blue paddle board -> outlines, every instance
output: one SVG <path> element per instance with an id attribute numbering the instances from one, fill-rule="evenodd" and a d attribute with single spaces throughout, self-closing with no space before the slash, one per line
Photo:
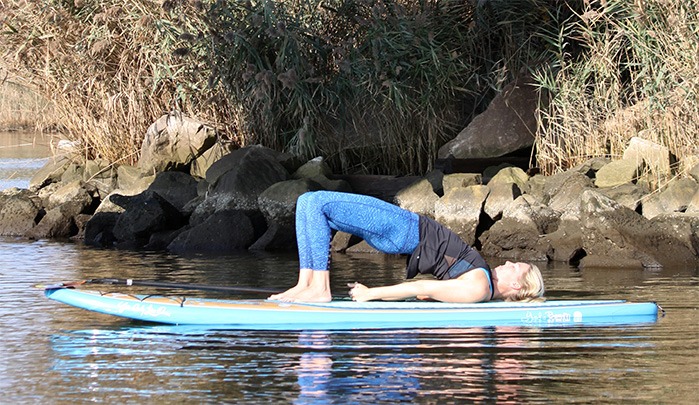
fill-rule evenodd
<path id="1" fill-rule="evenodd" d="M 327 303 L 287 303 L 262 299 L 232 300 L 196 298 L 173 296 L 136 295 L 69 288 L 45 289 L 45 295 L 50 299 L 87 310 L 142 321 L 178 325 L 201 325 L 231 329 L 320 330 L 379 329 L 396 328 L 441 328 L 483 326 L 538 326 L 611 325 L 656 322 L 658 314 L 658 306 L 653 302 L 637 303 L 620 300 L 556 300 L 539 303 L 505 302 L 501 301 L 471 304 L 413 301 L 374 301 L 361 303 L 352 301 L 334 301 Z"/>

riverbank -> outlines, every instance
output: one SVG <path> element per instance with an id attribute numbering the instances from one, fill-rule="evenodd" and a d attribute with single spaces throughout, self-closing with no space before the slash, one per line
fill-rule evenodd
<path id="1" fill-rule="evenodd" d="M 634 140 L 620 160 L 593 159 L 580 166 L 554 176 L 530 175 L 513 166 L 484 168 L 480 173 L 445 173 L 435 170 L 422 177 L 369 176 L 351 177 L 334 174 L 320 157 L 304 163 L 294 156 L 259 146 L 230 150 L 217 140 L 215 132 L 191 123 L 179 127 L 180 131 L 149 131 L 137 166 L 111 165 L 104 162 L 73 159 L 69 150 L 53 158 L 34 175 L 27 190 L 6 190 L 0 196 L 0 234 L 36 238 L 74 238 L 93 246 L 134 250 L 152 250 L 183 254 L 225 254 L 238 251 L 293 251 L 295 247 L 294 212 L 297 197 L 305 192 L 322 189 L 370 194 L 444 223 L 465 241 L 479 249 L 486 257 L 543 262 L 556 260 L 583 267 L 624 267 L 651 268 L 672 265 L 695 267 L 699 264 L 699 163 L 684 160 L 685 176 L 670 177 L 659 191 L 651 193 L 642 168 L 653 165 L 656 175 L 669 165 L 670 154 L 660 146 L 641 139 Z M 333 250 L 344 252 L 375 252 L 368 246 L 339 233 L 333 242 Z"/>

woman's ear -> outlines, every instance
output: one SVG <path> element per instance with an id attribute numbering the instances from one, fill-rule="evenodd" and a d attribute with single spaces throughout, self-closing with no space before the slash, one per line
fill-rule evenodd
<path id="1" fill-rule="evenodd" d="M 513 281 L 510 285 L 510 287 L 514 290 L 520 290 L 522 288 L 521 284 L 517 281 Z"/>

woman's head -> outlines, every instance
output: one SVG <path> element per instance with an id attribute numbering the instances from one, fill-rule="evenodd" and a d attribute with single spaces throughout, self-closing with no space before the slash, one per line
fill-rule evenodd
<path id="1" fill-rule="evenodd" d="M 495 267 L 493 276 L 496 280 L 497 288 L 499 290 L 501 298 L 507 301 L 544 301 L 543 296 L 545 292 L 543 278 L 541 272 L 537 266 L 529 263 L 519 262 L 511 262 L 507 261 L 505 264 Z"/>
<path id="2" fill-rule="evenodd" d="M 529 302 L 536 301 L 543 301 L 544 299 L 545 288 L 542 274 L 538 266 L 530 263 L 522 263 L 523 265 L 528 266 L 528 270 L 525 271 L 520 278 L 519 283 L 520 288 L 515 290 L 513 294 L 506 299 L 509 301 L 525 301 Z"/>

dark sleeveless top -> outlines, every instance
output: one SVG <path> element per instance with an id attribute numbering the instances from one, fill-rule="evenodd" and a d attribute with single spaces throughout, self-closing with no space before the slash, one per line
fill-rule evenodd
<path id="1" fill-rule="evenodd" d="M 438 280 L 445 280 L 454 279 L 475 268 L 483 268 L 490 282 L 491 299 L 494 291 L 491 272 L 489 266 L 478 252 L 466 243 L 457 235 L 443 225 L 427 217 L 421 215 L 419 221 L 420 242 L 408 259 L 406 270 L 406 279 L 412 279 L 418 274 L 433 274 Z"/>

